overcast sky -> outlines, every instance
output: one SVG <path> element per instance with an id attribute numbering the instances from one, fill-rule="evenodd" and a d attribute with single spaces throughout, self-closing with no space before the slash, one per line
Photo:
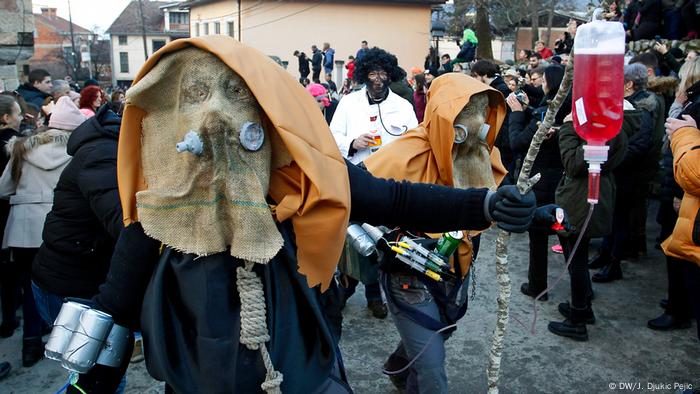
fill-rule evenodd
<path id="1" fill-rule="evenodd" d="M 92 30 L 94 26 L 98 27 L 100 33 L 102 33 L 108 28 L 130 1 L 131 0 L 70 0 L 73 23 L 85 28 Z M 69 19 L 68 4 L 68 0 L 33 0 L 33 9 L 34 13 L 40 13 L 40 7 L 56 7 L 58 16 Z"/>

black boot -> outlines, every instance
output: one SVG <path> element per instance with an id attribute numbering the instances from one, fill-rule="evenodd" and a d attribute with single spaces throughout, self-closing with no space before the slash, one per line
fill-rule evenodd
<path id="1" fill-rule="evenodd" d="M 568 302 L 558 304 L 558 310 L 565 318 L 570 319 L 571 315 L 571 306 Z M 585 323 L 591 325 L 595 324 L 596 319 L 591 307 L 588 307 L 584 313 Z"/>
<path id="2" fill-rule="evenodd" d="M 529 283 L 526 282 L 521 285 L 521 292 L 526 295 L 530 297 L 535 298 L 542 292 L 540 291 L 536 291 L 530 287 Z M 547 301 L 548 299 L 548 294 L 546 293 L 539 298 L 539 301 Z"/>
<path id="3" fill-rule="evenodd" d="M 647 325 L 650 329 L 662 331 L 674 330 L 675 329 L 686 329 L 691 327 L 691 323 L 690 319 L 680 319 L 666 313 L 664 313 L 656 318 L 648 321 Z"/>
<path id="4" fill-rule="evenodd" d="M 550 322 L 548 326 L 549 331 L 557 335 L 567 337 L 579 341 L 588 341 L 588 336 L 585 321 L 585 315 L 586 309 L 570 308 L 571 316 L 562 322 Z"/>
<path id="5" fill-rule="evenodd" d="M 622 274 L 621 267 L 619 259 L 613 259 L 610 263 L 598 272 L 592 276 L 592 281 L 598 283 L 606 283 L 621 279 L 622 279 Z"/>
<path id="6" fill-rule="evenodd" d="M 32 338 L 27 338 L 23 339 L 22 356 L 22 361 L 23 367 L 31 367 L 39 361 L 44 357 L 44 344 L 41 337 L 34 337 Z"/>
<path id="7" fill-rule="evenodd" d="M 367 306 L 370 310 L 375 318 L 382 319 L 386 318 L 388 314 L 387 306 L 383 302 L 382 300 L 374 300 L 368 302 Z"/>
<path id="8" fill-rule="evenodd" d="M 611 257 L 609 253 L 605 252 L 601 252 L 599 255 L 588 263 L 588 268 L 591 269 L 600 269 L 604 267 L 610 263 L 611 259 Z"/>

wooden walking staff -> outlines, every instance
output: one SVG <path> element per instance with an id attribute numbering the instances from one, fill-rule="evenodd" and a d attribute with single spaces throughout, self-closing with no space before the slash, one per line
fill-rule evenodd
<path id="1" fill-rule="evenodd" d="M 497 320 L 493 335 L 487 371 L 488 387 L 488 394 L 495 394 L 499 392 L 498 385 L 503 347 L 509 316 L 509 301 L 511 293 L 511 284 L 508 269 L 507 252 L 510 233 L 506 231 L 500 230 L 496 245 L 496 270 L 499 287 Z M 574 57 L 572 51 L 559 89 L 554 99 L 550 102 L 544 119 L 534 135 L 523 163 L 517 182 L 517 187 L 522 194 L 527 193 L 540 178 L 540 173 L 530 178 L 532 167 L 547 132 L 552 126 L 556 115 L 564 100 L 570 92 L 573 78 Z"/>

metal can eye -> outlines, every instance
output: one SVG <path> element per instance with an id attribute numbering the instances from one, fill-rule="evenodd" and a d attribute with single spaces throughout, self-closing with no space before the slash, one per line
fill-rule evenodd
<path id="1" fill-rule="evenodd" d="M 455 132 L 454 143 L 456 144 L 460 144 L 465 142 L 467 138 L 468 134 L 468 130 L 467 129 L 464 125 L 458 124 L 454 126 L 454 134 Z"/>
<path id="2" fill-rule="evenodd" d="M 254 152 L 260 150 L 263 145 L 265 137 L 263 128 L 259 123 L 253 122 L 247 122 L 240 128 L 239 139 L 240 143 L 246 151 Z"/>

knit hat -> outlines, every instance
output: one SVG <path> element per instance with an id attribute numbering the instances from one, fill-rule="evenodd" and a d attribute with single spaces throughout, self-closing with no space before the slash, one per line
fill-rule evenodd
<path id="1" fill-rule="evenodd" d="M 71 131 L 81 124 L 87 119 L 79 110 L 69 96 L 64 96 L 60 97 L 53 109 L 48 126 L 53 128 Z"/>
<path id="2" fill-rule="evenodd" d="M 330 101 L 327 96 L 327 91 L 325 87 L 320 84 L 312 83 L 307 86 L 306 89 L 316 100 L 322 103 L 324 107 L 330 106 Z"/>

